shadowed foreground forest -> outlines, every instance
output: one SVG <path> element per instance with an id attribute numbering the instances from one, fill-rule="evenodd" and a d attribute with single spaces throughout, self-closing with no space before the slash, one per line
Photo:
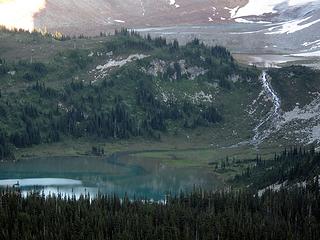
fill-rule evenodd
<path id="1" fill-rule="evenodd" d="M 278 192 L 267 191 L 260 197 L 250 191 L 233 191 L 212 193 L 196 190 L 192 193 L 172 197 L 168 197 L 165 203 L 160 203 L 138 200 L 120 199 L 115 196 L 99 196 L 93 199 L 88 196 L 84 196 L 79 199 L 71 198 L 65 198 L 61 196 L 44 197 L 39 194 L 33 194 L 23 198 L 19 191 L 7 189 L 0 192 L 0 239 L 136 239 L 273 239 L 320 239 L 320 193 L 317 179 L 308 183 L 306 188 L 294 188 L 283 189 Z"/>

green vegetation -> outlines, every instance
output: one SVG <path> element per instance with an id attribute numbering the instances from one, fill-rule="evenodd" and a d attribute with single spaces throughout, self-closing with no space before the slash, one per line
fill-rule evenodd
<path id="1" fill-rule="evenodd" d="M 0 127 L 2 134 L 1 149 L 3 158 L 12 158 L 12 149 L 28 147 L 44 143 L 54 143 L 66 138 L 94 137 L 99 139 L 112 140 L 128 139 L 139 136 L 159 140 L 163 134 L 170 134 L 174 135 L 179 132 L 200 128 L 211 128 L 217 124 L 229 123 L 234 117 L 233 109 L 240 112 L 239 106 L 234 106 L 228 95 L 235 97 L 239 94 L 243 94 L 258 83 L 251 80 L 257 78 L 259 71 L 254 68 L 245 68 L 237 64 L 229 52 L 223 47 L 207 47 L 196 39 L 185 46 L 180 46 L 176 41 L 168 44 L 164 38 L 151 39 L 150 37 L 143 38 L 137 34 L 123 30 L 112 36 L 106 37 L 101 47 L 93 49 L 67 49 L 44 61 L 38 62 L 22 60 L 15 62 L 2 59 L 0 63 L 0 84 L 2 88 L 0 102 Z M 145 59 L 134 61 L 120 68 L 113 68 L 99 80 L 91 71 L 104 59 L 90 55 L 91 51 L 108 53 L 112 52 L 113 57 L 118 58 L 124 55 L 140 52 L 149 56 Z M 159 60 L 169 63 L 164 68 L 162 74 L 156 75 L 148 73 L 153 60 Z M 182 70 L 185 65 L 205 70 L 196 77 L 190 80 L 190 74 Z M 48 36 L 42 36 L 37 33 L 33 33 L 38 41 L 47 41 Z M 162 99 L 166 93 L 174 97 L 168 99 Z M 238 102 L 239 105 L 244 106 L 243 102 Z M 208 97 L 204 101 L 201 96 Z M 241 97 L 245 101 L 251 100 Z M 63 39 L 67 42 L 73 40 Z"/>
<path id="2" fill-rule="evenodd" d="M 284 150 L 280 155 L 275 155 L 273 159 L 262 160 L 259 156 L 254 160 L 252 161 L 251 168 L 249 165 L 247 168 L 241 175 L 237 175 L 232 182 L 233 184 L 240 185 L 250 185 L 251 188 L 256 189 L 262 189 L 274 184 L 281 184 L 285 182 L 289 185 L 310 181 L 319 177 L 320 175 L 320 153 L 315 151 L 315 150 L 312 146 L 310 150 L 301 147 L 299 148 L 292 148 L 288 150 Z"/>
<path id="3" fill-rule="evenodd" d="M 318 93 L 320 91 L 320 87 L 319 83 L 320 79 L 320 72 L 317 70 L 302 66 L 291 66 L 287 67 L 284 67 L 280 69 L 272 69 L 268 71 L 271 78 L 272 85 L 278 94 L 279 94 L 282 101 L 282 109 L 286 111 L 290 111 L 295 107 L 298 102 L 301 108 L 302 107 L 311 102 Z"/>
<path id="4" fill-rule="evenodd" d="M 89 196 L 84 196 L 77 200 L 73 198 L 64 198 L 57 196 L 45 197 L 35 193 L 23 199 L 19 191 L 9 190 L 0 190 L 0 239 L 124 239 L 320 239 L 320 189 L 318 183 L 311 181 L 306 188 L 283 189 L 278 192 L 268 191 L 260 197 L 250 191 L 206 192 L 200 190 L 174 197 L 168 196 L 165 204 L 138 200 L 120 199 L 115 196 L 99 196 L 91 201 Z"/>

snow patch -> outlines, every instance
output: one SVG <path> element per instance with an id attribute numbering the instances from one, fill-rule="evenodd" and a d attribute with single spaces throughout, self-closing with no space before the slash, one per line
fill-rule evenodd
<path id="1" fill-rule="evenodd" d="M 236 18 L 238 10 L 239 10 L 240 6 L 236 6 L 238 7 L 232 8 L 225 7 L 224 9 L 229 11 L 230 15 L 231 15 L 230 18 Z"/>
<path id="2" fill-rule="evenodd" d="M 265 192 L 270 190 L 275 192 L 279 192 L 282 188 L 287 188 L 296 187 L 294 186 L 301 188 L 306 188 L 307 186 L 307 181 L 298 182 L 292 185 L 288 184 L 288 182 L 287 180 L 282 183 L 278 183 L 278 182 L 269 186 L 258 191 L 258 197 L 262 197 L 262 196 Z M 320 186 L 320 176 L 317 176 L 313 178 L 314 183 L 317 179 L 318 177 L 318 183 Z"/>
<path id="3" fill-rule="evenodd" d="M 114 19 L 114 22 L 121 23 L 125 23 L 125 21 L 124 20 L 120 20 L 116 19 L 115 21 Z"/>
<path id="4" fill-rule="evenodd" d="M 282 187 L 283 188 L 285 185 L 286 187 L 287 181 L 286 181 L 282 183 L 276 183 L 269 186 L 265 188 L 258 191 L 258 196 L 261 197 L 262 197 L 262 196 L 265 192 L 270 190 L 276 192 L 280 191 Z"/>
<path id="5" fill-rule="evenodd" d="M 135 55 L 130 55 L 128 58 L 120 60 L 112 60 L 112 59 L 107 63 L 104 65 L 100 65 L 96 67 L 96 69 L 101 71 L 114 67 L 121 67 L 128 63 L 133 61 L 135 60 L 139 60 L 149 56 L 142 54 L 133 54 Z"/>
<path id="6" fill-rule="evenodd" d="M 291 56 L 302 57 L 320 57 L 320 51 L 315 51 L 311 52 L 304 52 L 292 54 L 290 54 Z"/>
<path id="7" fill-rule="evenodd" d="M 281 121 L 276 125 L 276 130 L 284 129 L 286 135 L 295 134 L 295 140 L 301 143 L 320 143 L 320 97 L 318 97 L 309 104 L 301 108 L 297 105 L 292 111 L 286 112 L 281 116 Z M 294 131 L 286 131 L 287 127 L 292 130 L 293 129 L 297 129 Z"/>
<path id="8" fill-rule="evenodd" d="M 95 80 L 94 82 L 98 80 L 98 79 L 102 79 L 106 76 L 108 75 L 108 71 L 112 68 L 117 67 L 122 67 L 128 63 L 132 62 L 136 60 L 140 60 L 144 58 L 148 57 L 148 55 L 140 54 L 134 54 L 129 56 L 125 59 L 116 60 L 110 59 L 106 64 L 97 66 L 96 69 L 92 70 L 91 73 L 95 73 Z"/>
<path id="9" fill-rule="evenodd" d="M 265 14 L 273 14 L 278 12 L 277 7 L 280 5 L 285 5 L 285 4 L 289 7 L 297 7 L 311 3 L 316 3 L 319 1 L 317 0 L 263 0 L 265 1 L 259 0 L 249 0 L 248 4 L 234 12 L 231 13 L 231 18 L 238 18 L 250 16 L 261 16 Z"/>
<path id="10" fill-rule="evenodd" d="M 316 117 L 320 117 L 320 97 L 315 98 L 312 102 L 301 109 L 299 106 L 297 106 L 291 111 L 284 113 L 282 117 L 282 121 L 281 124 L 283 125 L 295 120 L 309 120 Z"/>
<path id="11" fill-rule="evenodd" d="M 175 6 L 173 7 L 178 8 L 181 6 L 175 2 L 177 1 L 175 0 L 169 0 L 169 5 L 171 6 Z"/>
<path id="12" fill-rule="evenodd" d="M 314 44 L 319 45 L 320 45 L 320 39 L 312 42 L 306 42 L 302 44 L 302 46 L 307 47 L 311 45 L 316 45 Z"/>
<path id="13" fill-rule="evenodd" d="M 236 17 L 235 22 L 242 23 L 254 23 L 254 21 L 250 21 L 243 18 L 237 18 Z"/>
<path id="14" fill-rule="evenodd" d="M 142 15 L 145 16 L 146 10 L 144 6 L 143 0 L 140 0 L 140 3 L 142 11 Z"/>
<path id="15" fill-rule="evenodd" d="M 266 34 L 289 34 L 297 32 L 309 27 L 319 22 L 320 22 L 320 19 L 315 20 L 311 22 L 307 22 L 311 19 L 311 17 L 307 17 L 303 19 L 292 20 L 287 22 L 279 23 L 279 25 L 269 28 L 268 29 L 269 32 L 264 33 Z"/>
<path id="16" fill-rule="evenodd" d="M 307 57 L 310 53 L 313 57 L 314 55 L 319 56 L 318 51 L 313 51 L 315 50 L 319 48 L 320 48 L 320 39 L 318 40 L 317 40 L 310 42 L 305 42 L 301 45 L 304 46 L 306 48 L 308 48 Z M 305 53 L 306 52 L 302 53 L 305 54 Z"/>

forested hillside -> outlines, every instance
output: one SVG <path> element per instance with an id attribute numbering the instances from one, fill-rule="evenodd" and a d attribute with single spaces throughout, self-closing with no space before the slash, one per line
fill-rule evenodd
<path id="1" fill-rule="evenodd" d="M 307 148 L 297 147 L 286 149 L 281 154 L 275 154 L 274 159 L 262 159 L 260 155 L 252 162 L 251 167 L 249 166 L 242 174 L 238 175 L 233 179 L 232 183 L 238 185 L 243 185 L 248 186 L 252 189 L 274 188 L 271 186 L 285 187 L 300 186 L 305 186 L 308 181 L 312 181 L 318 179 L 320 175 L 320 153 L 316 151 L 313 146 Z"/>
<path id="2" fill-rule="evenodd" d="M 310 182 L 306 188 L 283 189 L 278 192 L 268 191 L 261 196 L 254 195 L 254 192 L 245 190 L 213 193 L 196 190 L 192 193 L 184 194 L 174 197 L 169 196 L 165 204 L 138 200 L 120 199 L 115 196 L 99 196 L 91 201 L 89 196 L 83 197 L 78 200 L 56 196 L 45 198 L 37 193 L 24 198 L 20 195 L 19 191 L 9 190 L 0 190 L 0 239 L 7 239 L 127 239 L 249 239 L 319 239 L 320 235 L 320 193 L 318 183 Z"/>
<path id="3" fill-rule="evenodd" d="M 103 42 L 99 41 L 99 48 L 91 49 L 66 49 L 43 61 L 28 60 L 12 61 L 1 59 L 0 72 L 1 95 L 0 100 L 0 124 L 1 138 L 0 158 L 13 158 L 12 149 L 26 147 L 42 143 L 50 143 L 59 141 L 65 137 L 96 137 L 104 139 L 123 139 L 139 136 L 158 139 L 165 133 L 173 134 L 182 129 L 194 129 L 200 127 L 211 127 L 218 123 L 228 122 L 233 110 L 240 111 L 238 107 L 229 105 L 225 100 L 227 95 L 236 92 L 246 92 L 259 84 L 256 80 L 259 74 L 258 69 L 240 66 L 224 47 L 207 47 L 196 39 L 185 46 L 180 46 L 176 41 L 169 43 L 163 38 L 151 39 L 148 35 L 145 39 L 135 33 L 122 30 L 113 36 L 105 37 Z M 52 36 L 43 36 L 38 33 L 31 33 L 31 40 L 40 43 L 48 41 L 73 41 L 69 36 L 51 40 Z M 15 36 L 23 36 L 28 33 L 5 33 Z"/>
<path id="4" fill-rule="evenodd" d="M 296 106 L 297 103 L 299 103 L 299 107 L 303 108 L 303 107 L 311 102 L 318 94 L 320 90 L 320 75 L 319 70 L 315 70 L 307 67 L 301 66 L 290 66 L 279 69 L 272 69 L 268 72 L 272 80 L 272 84 L 283 100 L 282 103 L 282 109 L 286 111 L 293 110 Z"/>

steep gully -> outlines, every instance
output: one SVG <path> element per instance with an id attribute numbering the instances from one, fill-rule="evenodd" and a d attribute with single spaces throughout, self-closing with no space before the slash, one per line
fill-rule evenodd
<path id="1" fill-rule="evenodd" d="M 259 104 L 259 99 L 262 97 L 267 97 L 271 101 L 272 105 L 271 110 L 261 118 L 257 126 L 253 129 L 254 135 L 250 140 L 244 141 L 234 145 L 225 148 L 234 148 L 245 145 L 249 144 L 254 146 L 257 148 L 265 139 L 269 137 L 277 125 L 277 124 L 281 119 L 281 102 L 280 98 L 275 91 L 272 86 L 266 70 L 263 70 L 259 78 L 261 82 L 262 86 L 262 90 L 258 97 L 254 101 L 252 105 Z M 257 106 L 256 109 L 249 114 L 251 115 L 258 110 Z"/>
<path id="2" fill-rule="evenodd" d="M 262 85 L 264 95 L 268 97 L 271 101 L 272 102 L 272 106 L 271 110 L 267 113 L 267 115 L 262 118 L 257 126 L 253 130 L 255 134 L 253 138 L 251 139 L 250 144 L 257 146 L 258 145 L 264 141 L 271 133 L 272 132 L 271 128 L 280 118 L 281 102 L 280 98 L 277 94 L 273 88 L 269 79 L 268 78 L 267 72 L 264 70 L 261 75 L 260 78 Z M 262 129 L 260 128 L 264 128 L 264 130 Z"/>

